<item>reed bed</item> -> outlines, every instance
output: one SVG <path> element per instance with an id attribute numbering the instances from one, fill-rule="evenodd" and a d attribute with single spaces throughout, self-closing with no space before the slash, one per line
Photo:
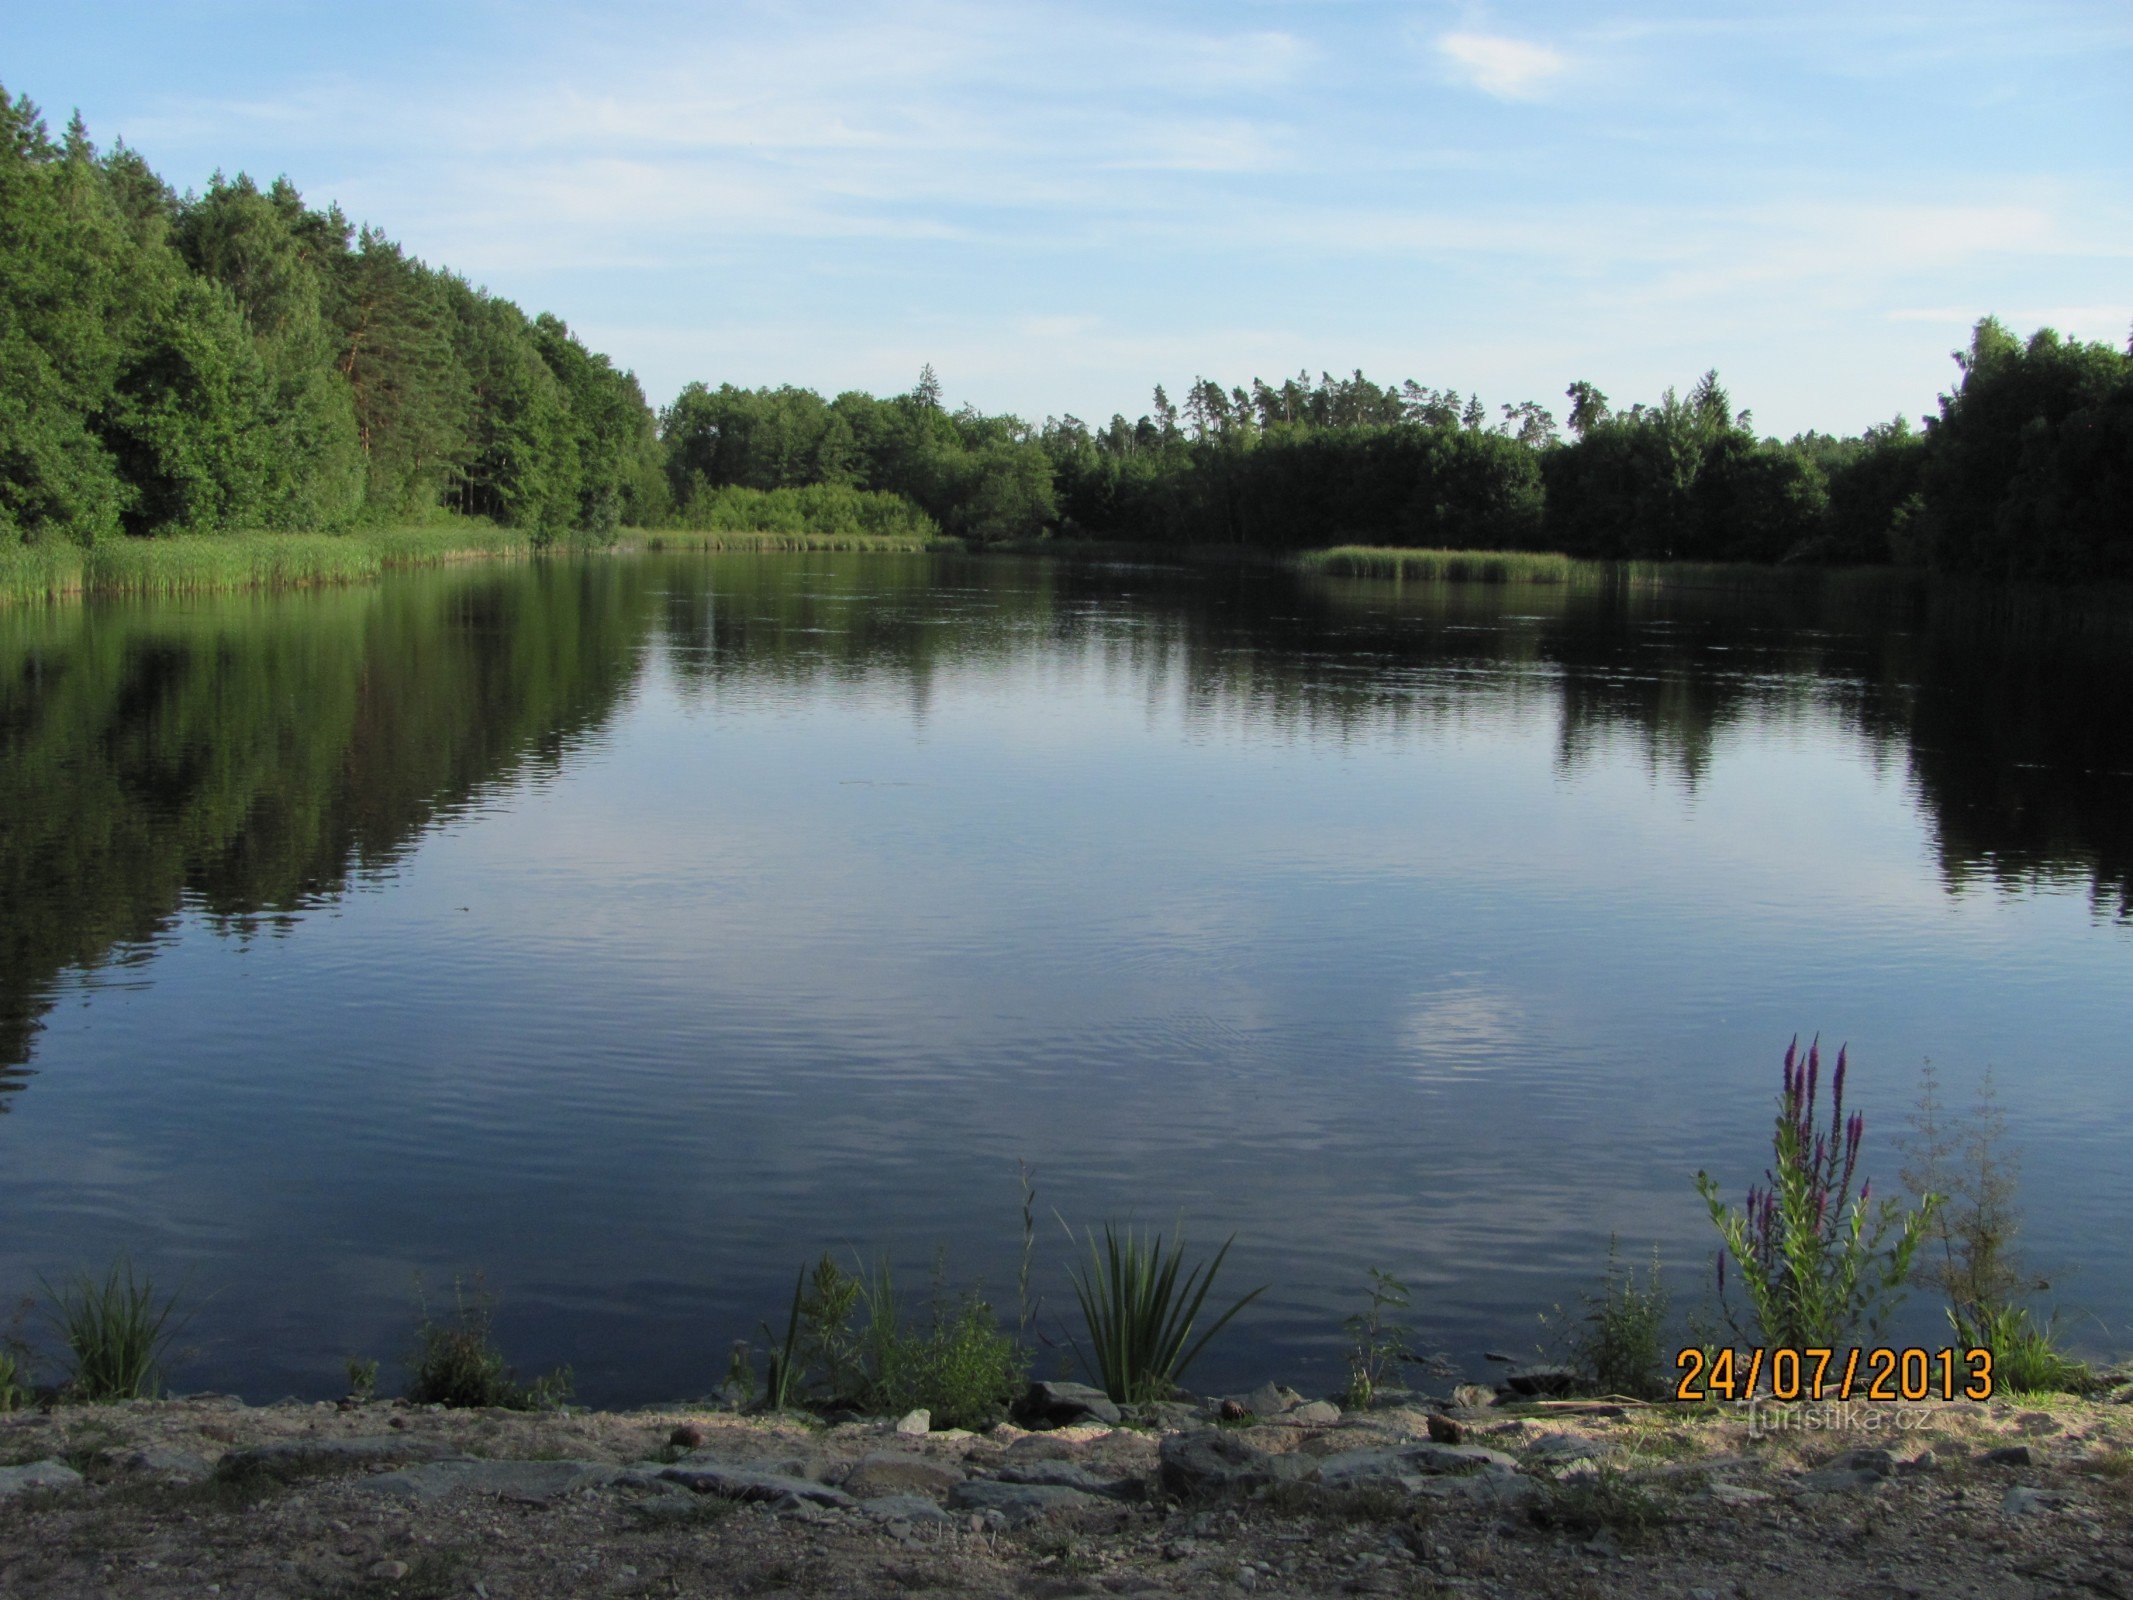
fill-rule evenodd
<path id="1" fill-rule="evenodd" d="M 432 528 L 385 529 L 342 534 L 298 533 L 248 533 L 109 540 L 87 548 L 63 542 L 0 546 L 0 603 L 29 603 L 81 596 L 178 596 L 261 588 L 297 588 L 367 581 L 389 568 L 528 554 L 533 547 L 527 534 L 479 522 Z"/>
<path id="2" fill-rule="evenodd" d="M 1730 588 L 1758 590 L 1821 589 L 1834 580 L 1888 584 L 1893 571 L 1883 568 L 1834 568 L 1656 560 L 1595 561 L 1553 552 L 1418 549 L 1350 545 L 1299 553 L 1291 559 L 1297 570 L 1321 575 L 1405 581 L 1691 589 Z"/>
<path id="3" fill-rule="evenodd" d="M 907 535 L 820 531 L 758 531 L 704 529 L 631 531 L 625 535 L 627 541 L 650 551 L 821 551 L 900 552 L 964 548 L 961 541 L 940 535 Z"/>

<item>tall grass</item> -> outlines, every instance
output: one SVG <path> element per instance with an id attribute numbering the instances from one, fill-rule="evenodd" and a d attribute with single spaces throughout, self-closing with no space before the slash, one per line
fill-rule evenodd
<path id="1" fill-rule="evenodd" d="M 178 1295 L 160 1296 L 151 1277 L 138 1273 L 122 1254 L 99 1282 L 85 1272 L 63 1288 L 44 1283 L 51 1315 L 67 1351 L 71 1368 L 65 1387 L 74 1398 L 98 1403 L 155 1397 L 160 1390 L 165 1360 L 184 1323 L 177 1317 Z"/>
<path id="2" fill-rule="evenodd" d="M 1106 1223 L 1101 1250 L 1091 1230 L 1088 1269 L 1071 1274 L 1092 1350 L 1082 1358 L 1112 1400 L 1121 1404 L 1166 1400 L 1175 1391 L 1178 1380 L 1218 1332 L 1266 1287 L 1254 1289 L 1237 1300 L 1194 1341 L 1191 1336 L 1210 1290 L 1235 1235 L 1209 1261 L 1197 1264 L 1180 1279 L 1183 1257 L 1182 1234 L 1166 1248 L 1160 1233 L 1144 1238 Z"/>
<path id="3" fill-rule="evenodd" d="M 1585 562 L 1554 552 L 1436 550 L 1343 546 L 1299 554 L 1294 561 L 1300 570 L 1331 576 L 1375 578 L 1402 581 L 1561 584 L 1580 580 L 1604 582 L 1608 569 L 1604 564 Z"/>
<path id="4" fill-rule="evenodd" d="M 1878 582 L 1888 582 L 1887 569 L 1841 569 L 1659 560 L 1595 561 L 1554 552 L 1420 549 L 1348 545 L 1299 553 L 1290 558 L 1296 570 L 1328 576 L 1429 583 L 1445 582 L 1684 589 L 1814 590 L 1866 574 Z"/>
<path id="5" fill-rule="evenodd" d="M 106 540 L 88 548 L 60 542 L 0 546 L 0 603 L 31 603 L 80 596 L 173 596 L 263 588 L 297 588 L 367 581 L 390 568 L 531 553 L 533 542 L 527 533 L 472 521 L 437 527 L 370 530 L 345 534 L 293 533 L 245 533 Z"/>

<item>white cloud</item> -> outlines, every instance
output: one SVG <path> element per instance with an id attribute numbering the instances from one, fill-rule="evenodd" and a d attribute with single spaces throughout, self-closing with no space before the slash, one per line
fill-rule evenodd
<path id="1" fill-rule="evenodd" d="M 1465 32 L 1443 34 L 1436 42 L 1439 52 L 1455 65 L 1475 87 L 1500 99 L 1535 100 L 1550 81 L 1561 75 L 1568 66 L 1567 58 L 1556 49 L 1504 36 Z"/>

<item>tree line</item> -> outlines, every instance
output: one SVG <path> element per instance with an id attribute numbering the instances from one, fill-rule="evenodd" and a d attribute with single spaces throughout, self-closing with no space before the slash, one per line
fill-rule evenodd
<path id="1" fill-rule="evenodd" d="M 1586 381 L 1569 385 L 1563 422 L 1537 401 L 1496 407 L 1449 389 L 1320 374 L 1230 388 L 1196 378 L 1178 404 L 1158 385 L 1148 414 L 1102 425 L 947 409 L 931 366 L 898 397 L 693 383 L 655 415 L 633 376 L 587 348 L 552 314 L 535 315 L 411 257 L 379 231 L 307 206 L 285 179 L 263 189 L 241 175 L 180 198 L 124 143 L 99 154 L 78 119 L 55 141 L 28 100 L 0 97 L 0 541 L 239 529 L 335 529 L 459 513 L 550 534 L 727 525 L 743 491 L 820 490 L 812 504 L 844 504 L 841 491 L 899 496 L 945 531 L 980 545 L 1049 535 L 1277 549 L 1356 543 L 1476 549 L 1550 549 L 1590 558 L 1901 564 L 2004 577 L 2133 578 L 2133 352 L 2041 331 L 2024 342 L 1987 317 L 1958 356 L 1958 381 L 1920 429 L 1901 417 L 1856 437 L 1761 437 L 1711 372 L 1683 393 L 1620 408 Z"/>

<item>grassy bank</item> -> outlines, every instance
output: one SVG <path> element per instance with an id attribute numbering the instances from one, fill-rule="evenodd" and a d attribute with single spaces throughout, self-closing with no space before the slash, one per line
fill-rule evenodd
<path id="1" fill-rule="evenodd" d="M 622 547 L 659 551 L 812 551 L 903 552 L 965 548 L 960 540 L 937 534 L 881 534 L 856 531 L 758 531 L 707 529 L 699 530 L 624 530 Z"/>
<path id="2" fill-rule="evenodd" d="M 1295 569 L 1320 575 L 1428 583 L 1439 582 L 1554 585 L 1775 588 L 1819 585 L 1834 572 L 1892 573 L 1895 569 L 1832 568 L 1676 561 L 1592 561 L 1554 552 L 1419 549 L 1349 545 L 1299 553 L 1290 559 Z"/>
<path id="3" fill-rule="evenodd" d="M 388 529 L 346 534 L 261 533 L 109 540 L 90 547 L 58 542 L 0 547 L 0 603 L 48 601 L 81 596 L 169 596 L 261 588 L 295 588 L 365 581 L 390 568 L 530 554 L 533 547 L 526 533 L 470 521 L 441 527 Z"/>

